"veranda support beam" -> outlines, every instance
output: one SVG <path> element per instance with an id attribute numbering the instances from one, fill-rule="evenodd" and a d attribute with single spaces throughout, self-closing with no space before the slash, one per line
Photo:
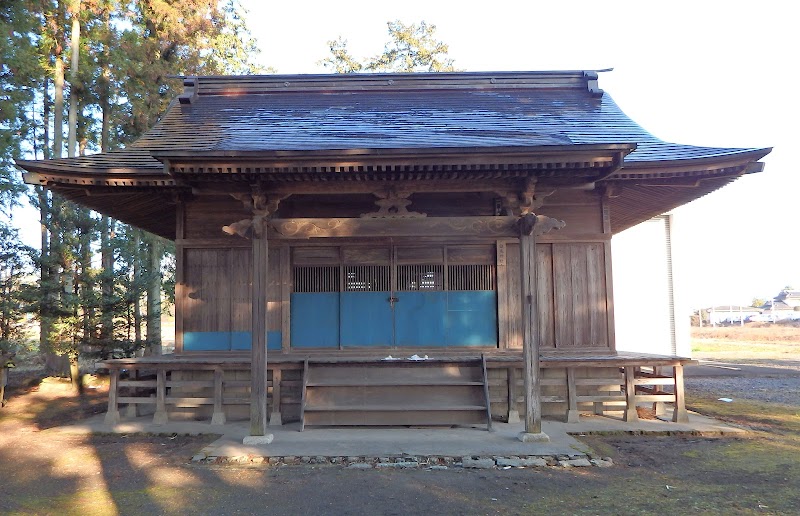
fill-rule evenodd
<path id="1" fill-rule="evenodd" d="M 266 301 L 268 280 L 267 276 L 268 266 L 268 240 L 266 231 L 254 231 L 252 241 L 252 285 L 251 289 L 252 309 L 252 315 L 251 378 L 250 415 L 250 436 L 265 436 L 267 424 L 267 379 L 266 322 L 267 312 Z"/>
<path id="2" fill-rule="evenodd" d="M 520 239 L 520 260 L 522 308 L 524 379 L 526 410 L 524 431 L 519 437 L 522 442 L 536 442 L 549 441 L 549 437 L 542 432 L 540 378 L 540 337 L 538 325 L 536 250 L 536 237 L 551 230 L 563 227 L 566 223 L 545 216 L 528 213 L 519 218 L 517 223 Z"/>

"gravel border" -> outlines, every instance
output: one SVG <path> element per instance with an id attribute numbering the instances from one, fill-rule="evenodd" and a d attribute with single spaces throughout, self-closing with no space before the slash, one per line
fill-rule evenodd
<path id="1" fill-rule="evenodd" d="M 337 466 L 349 469 L 424 469 L 432 470 L 463 469 L 501 469 L 551 467 L 567 468 L 580 467 L 610 467 L 615 465 L 610 457 L 602 457 L 590 454 L 531 456 L 465 456 L 461 457 L 445 456 L 413 456 L 391 457 L 343 456 L 293 456 L 269 457 L 248 455 L 228 457 L 208 455 L 202 452 L 192 457 L 191 463 L 198 464 L 262 466 L 276 467 L 302 465 L 316 465 Z"/>

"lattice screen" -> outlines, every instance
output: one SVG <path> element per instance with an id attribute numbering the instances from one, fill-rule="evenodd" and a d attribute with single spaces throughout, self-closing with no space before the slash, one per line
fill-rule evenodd
<path id="1" fill-rule="evenodd" d="M 387 291 L 391 291 L 390 278 L 390 267 L 387 265 L 362 265 L 352 266 L 348 265 L 343 267 L 344 271 L 344 291 L 349 292 Z"/>
<path id="2" fill-rule="evenodd" d="M 293 269 L 293 292 L 338 292 L 340 289 L 340 270 L 339 266 L 295 266 Z"/>
<path id="3" fill-rule="evenodd" d="M 448 281 L 447 290 L 495 290 L 495 265 L 448 265 Z"/>
<path id="4" fill-rule="evenodd" d="M 397 265 L 397 291 L 440 291 L 444 290 L 444 277 L 443 273 L 444 269 L 442 265 Z"/>

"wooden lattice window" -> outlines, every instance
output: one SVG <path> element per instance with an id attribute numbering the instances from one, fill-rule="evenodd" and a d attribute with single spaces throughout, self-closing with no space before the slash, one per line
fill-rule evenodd
<path id="1" fill-rule="evenodd" d="M 418 265 L 397 265 L 397 291 L 440 291 L 444 290 L 444 269 L 443 265 Z"/>
<path id="2" fill-rule="evenodd" d="M 495 265 L 483 264 L 485 265 L 448 265 L 448 273 L 447 290 L 454 291 L 495 290 Z"/>
<path id="3" fill-rule="evenodd" d="M 344 280 L 343 291 L 348 292 L 391 291 L 389 267 L 386 265 L 348 265 L 343 267 L 344 273 Z"/>
<path id="4" fill-rule="evenodd" d="M 340 270 L 339 266 L 295 266 L 293 269 L 293 291 L 302 293 L 321 292 L 338 292 L 340 289 Z"/>

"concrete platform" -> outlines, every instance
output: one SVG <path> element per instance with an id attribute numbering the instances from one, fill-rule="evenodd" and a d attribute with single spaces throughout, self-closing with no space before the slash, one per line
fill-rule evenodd
<path id="1" fill-rule="evenodd" d="M 269 444 L 255 446 L 242 444 L 250 425 L 246 422 L 235 422 L 222 425 L 212 425 L 207 422 L 172 422 L 162 425 L 153 425 L 151 416 L 129 419 L 112 426 L 104 424 L 102 414 L 80 423 L 48 430 L 53 432 L 88 433 L 221 434 L 220 438 L 198 452 L 210 457 L 260 456 L 264 457 L 311 456 L 335 457 L 472 456 L 578 456 L 592 453 L 588 447 L 576 439 L 573 435 L 607 433 L 719 435 L 744 434 L 743 430 L 695 413 L 689 413 L 689 423 L 682 424 L 659 420 L 641 420 L 636 423 L 626 423 L 612 413 L 607 416 L 581 416 L 579 423 L 543 422 L 543 430 L 550 438 L 549 442 L 524 443 L 517 438 L 524 428 L 522 424 L 495 423 L 492 433 L 481 427 L 440 428 L 307 428 L 301 432 L 298 423 L 268 427 L 275 439 Z"/>

